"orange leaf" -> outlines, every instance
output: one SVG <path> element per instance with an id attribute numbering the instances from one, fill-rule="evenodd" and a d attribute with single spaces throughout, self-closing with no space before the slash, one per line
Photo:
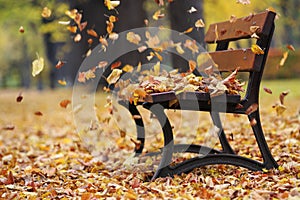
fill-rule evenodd
<path id="1" fill-rule="evenodd" d="M 71 101 L 67 99 L 65 99 L 63 100 L 58 104 L 63 108 L 66 108 L 71 102 Z"/>
<path id="2" fill-rule="evenodd" d="M 183 32 L 179 34 L 185 34 L 189 33 L 193 31 L 193 27 L 191 27 L 189 28 Z"/>
<path id="3" fill-rule="evenodd" d="M 293 45 L 290 44 L 286 46 L 289 50 L 294 51 L 295 51 L 295 49 Z"/>
<path id="4" fill-rule="evenodd" d="M 59 60 L 56 65 L 55 67 L 58 69 L 60 69 L 66 62 L 65 61 L 61 61 Z"/>
<path id="5" fill-rule="evenodd" d="M 87 32 L 87 34 L 92 36 L 98 38 L 98 35 L 95 30 L 91 29 L 88 29 Z"/>
<path id="6" fill-rule="evenodd" d="M 58 83 L 63 86 L 66 86 L 67 84 L 68 83 L 64 80 L 58 80 Z"/>
<path id="7" fill-rule="evenodd" d="M 37 116 L 43 116 L 43 113 L 39 111 L 37 111 L 33 113 Z"/>
<path id="8" fill-rule="evenodd" d="M 195 61 L 191 60 L 187 61 L 189 62 L 189 71 L 192 72 L 195 70 L 197 65 Z"/>
<path id="9" fill-rule="evenodd" d="M 112 64 L 111 65 L 111 69 L 114 69 L 120 67 L 122 63 L 120 62 L 122 61 L 117 61 Z"/>
<path id="10" fill-rule="evenodd" d="M 81 37 L 82 39 L 81 34 L 78 33 L 74 38 L 74 41 L 77 42 L 81 41 Z"/>

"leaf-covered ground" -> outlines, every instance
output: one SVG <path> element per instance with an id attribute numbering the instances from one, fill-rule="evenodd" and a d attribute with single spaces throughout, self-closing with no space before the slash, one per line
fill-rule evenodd
<path id="1" fill-rule="evenodd" d="M 109 152 L 109 159 L 113 158 L 112 162 L 107 162 L 102 158 L 92 156 L 84 147 L 75 129 L 72 112 L 71 105 L 64 108 L 60 104 L 62 100 L 67 99 L 71 100 L 71 91 L 24 91 L 18 99 L 19 91 L 15 90 L 2 90 L 0 100 L 0 199 L 98 199 L 109 197 L 120 199 L 153 198 L 164 199 L 168 198 L 201 199 L 300 199 L 300 127 L 299 102 L 300 96 L 296 86 L 299 82 L 288 85 L 280 84 L 263 85 L 274 91 L 272 95 L 262 91 L 261 113 L 267 141 L 275 158 L 280 165 L 279 169 L 253 172 L 243 168 L 224 165 L 209 166 L 194 170 L 192 173 L 179 175 L 172 178 L 159 178 L 154 181 L 149 181 L 149 171 L 135 169 L 134 161 L 126 167 L 117 162 L 122 159 L 119 152 L 126 151 L 127 146 L 122 144 L 120 140 L 115 141 L 119 144 L 120 151 Z M 228 115 L 224 126 L 231 144 L 238 153 L 260 159 L 260 155 L 246 118 Z M 182 117 L 181 128 L 175 128 L 177 141 L 182 141 L 191 136 L 184 131 L 196 134 L 194 141 L 202 141 L 201 132 L 206 132 L 209 128 L 208 121 L 205 117 L 200 123 L 192 122 L 190 115 Z M 272 105 L 279 101 L 278 97 L 282 89 L 292 89 L 284 102 L 287 109 L 281 116 L 277 116 Z M 172 119 L 174 123 L 180 117 L 177 112 Z M 112 128 L 110 134 L 120 134 L 117 129 Z M 148 124 L 149 129 L 160 130 Z M 103 110 L 101 114 L 107 116 L 107 111 Z M 156 139 L 157 147 L 162 140 Z M 111 127 L 117 126 L 112 122 Z"/>

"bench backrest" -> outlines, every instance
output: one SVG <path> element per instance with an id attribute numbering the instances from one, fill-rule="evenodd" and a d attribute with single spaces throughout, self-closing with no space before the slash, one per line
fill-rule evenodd
<path id="1" fill-rule="evenodd" d="M 267 11 L 257 14 L 252 14 L 246 17 L 240 18 L 233 21 L 226 21 L 209 25 L 205 38 L 205 43 L 217 43 L 216 51 L 209 53 L 213 60 L 217 65 L 220 72 L 234 71 L 237 67 L 241 71 L 250 72 L 249 80 L 245 98 L 257 102 L 258 98 L 259 87 L 264 67 L 267 57 L 275 26 L 274 21 L 276 14 L 271 11 Z M 251 48 L 244 49 L 228 50 L 229 42 L 235 41 L 237 40 L 250 38 L 255 33 L 259 37 L 256 41 L 256 43 L 265 53 L 259 55 L 252 52 Z M 252 96 L 256 96 L 258 97 L 250 97 Z"/>
<path id="2" fill-rule="evenodd" d="M 237 19 L 233 22 L 229 21 L 220 22 L 220 23 L 211 24 L 205 36 L 205 43 L 217 43 L 216 51 L 222 51 L 220 52 L 210 52 L 212 58 L 219 68 L 219 71 L 232 71 L 239 67 L 241 71 L 260 71 L 262 66 L 261 64 L 265 56 L 266 58 L 268 53 L 268 49 L 273 34 L 274 26 L 275 13 L 270 11 L 266 11 L 261 13 Z M 255 32 L 259 38 L 256 43 L 264 50 L 264 55 L 257 55 L 252 52 L 250 48 L 246 49 L 228 50 L 229 41 L 230 42 L 238 40 L 250 38 Z M 261 62 L 257 62 L 258 59 Z"/>

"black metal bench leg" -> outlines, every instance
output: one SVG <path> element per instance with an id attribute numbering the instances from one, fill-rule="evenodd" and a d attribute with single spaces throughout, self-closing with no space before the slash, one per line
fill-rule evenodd
<path id="1" fill-rule="evenodd" d="M 154 114 L 155 114 L 162 128 L 164 137 L 164 145 L 162 153 L 162 158 L 158 167 L 152 179 L 153 180 L 158 177 L 163 176 L 168 176 L 168 174 L 172 175 L 172 170 L 170 170 L 169 165 L 170 164 L 172 160 L 172 156 L 174 149 L 174 143 L 172 129 L 171 125 L 164 111 L 164 107 L 158 104 L 156 104 L 149 107 L 145 106 L 148 109 Z"/>
<path id="2" fill-rule="evenodd" d="M 119 104 L 123 106 L 127 109 L 128 109 L 131 114 L 133 117 L 135 122 L 137 133 L 137 140 L 140 141 L 140 145 L 135 149 L 136 156 L 137 155 L 141 154 L 144 148 L 145 138 L 145 133 L 144 124 L 140 113 L 135 105 L 131 104 L 127 101 L 120 101 Z M 138 117 L 135 117 L 136 116 Z"/>
<path id="3" fill-rule="evenodd" d="M 263 158 L 263 163 L 266 169 L 274 168 L 278 168 L 278 164 L 277 163 L 274 159 L 272 155 L 265 139 L 263 131 L 260 120 L 259 110 L 257 110 L 257 111 L 248 116 L 248 118 L 250 122 L 254 119 L 256 120 L 255 124 L 252 124 L 252 128 L 257 142 Z"/>
<path id="4" fill-rule="evenodd" d="M 220 116 L 218 112 L 210 112 L 211 117 L 215 126 L 219 128 L 219 132 L 218 135 L 220 142 L 222 146 L 223 152 L 231 154 L 235 154 L 235 153 L 231 147 L 227 139 L 224 131 L 222 125 L 220 118 Z"/>

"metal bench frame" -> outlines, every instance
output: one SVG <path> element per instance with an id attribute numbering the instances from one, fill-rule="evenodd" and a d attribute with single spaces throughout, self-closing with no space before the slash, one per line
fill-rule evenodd
<path id="1" fill-rule="evenodd" d="M 259 108 L 250 114 L 246 112 L 249 107 L 254 104 L 259 105 L 259 94 L 260 84 L 275 26 L 274 23 L 276 13 L 268 11 L 238 19 L 235 23 L 225 22 L 217 23 L 219 32 L 219 38 L 215 38 L 216 24 L 211 24 L 204 40 L 208 43 L 217 43 L 216 52 L 211 52 L 211 57 L 217 60 L 219 66 L 231 59 L 238 58 L 236 66 L 227 66 L 219 68 L 221 72 L 234 70 L 237 66 L 241 67 L 241 71 L 249 72 L 249 79 L 245 96 L 242 100 L 239 96 L 231 95 L 226 95 L 226 110 L 221 112 L 248 115 L 249 122 L 255 118 L 257 124 L 251 125 L 260 151 L 262 156 L 263 162 L 261 162 L 235 154 L 227 139 L 222 126 L 218 109 L 211 110 L 209 94 L 195 92 L 190 94 L 197 97 L 193 99 L 177 95 L 173 92 L 151 94 L 151 101 L 142 102 L 142 106 L 155 114 L 162 128 L 164 140 L 164 146 L 161 153 L 162 157 L 159 166 L 152 179 L 159 177 L 171 176 L 191 171 L 195 168 L 207 165 L 218 164 L 227 164 L 244 167 L 253 170 L 260 170 L 264 169 L 277 168 L 278 164 L 274 159 L 268 147 L 262 128 L 260 119 Z M 212 148 L 194 144 L 174 144 L 173 132 L 171 124 L 167 116 L 164 111 L 166 109 L 173 109 L 192 110 L 195 108 L 183 107 L 176 105 L 169 106 L 169 101 L 175 98 L 179 99 L 185 103 L 185 105 L 189 105 L 189 101 L 198 102 L 199 110 L 209 112 L 215 126 L 219 128 L 219 139 L 223 150 L 217 150 Z M 264 50 L 264 55 L 256 55 L 249 49 L 232 51 L 228 49 L 229 42 L 241 39 L 250 38 L 249 26 L 259 25 L 260 29 L 258 33 L 259 38 L 256 44 Z M 137 130 L 137 139 L 141 144 L 136 150 L 136 154 L 140 155 L 144 149 L 145 139 L 145 135 L 144 124 L 142 118 L 134 118 Z M 177 152 L 187 152 L 199 154 L 205 154 L 205 156 L 198 156 L 184 161 L 175 165 L 171 165 L 173 154 Z M 140 115 L 136 105 L 125 102 L 119 102 L 129 109 L 131 116 Z M 222 58 L 227 52 L 228 58 Z M 236 107 L 239 103 L 243 107 Z M 235 29 L 225 30 L 234 27 Z M 250 62 L 252 66 L 247 66 Z"/>

